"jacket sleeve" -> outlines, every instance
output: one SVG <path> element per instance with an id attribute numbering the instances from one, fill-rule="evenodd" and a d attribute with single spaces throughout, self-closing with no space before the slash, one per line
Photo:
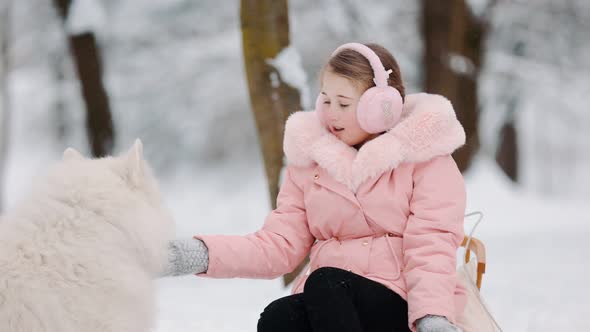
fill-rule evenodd
<path id="1" fill-rule="evenodd" d="M 455 324 L 455 302 L 454 295 L 457 283 L 456 270 L 456 254 L 464 236 L 463 224 L 466 201 L 466 195 L 463 177 L 451 156 L 446 155 L 416 165 L 413 176 L 414 187 L 410 205 L 410 214 L 403 238 L 404 266 L 404 275 L 407 286 L 409 325 L 415 331 L 415 321 L 428 314 L 444 316 Z"/>
<path id="2" fill-rule="evenodd" d="M 277 208 L 266 217 L 263 227 L 254 233 L 243 236 L 233 235 L 213 235 L 209 236 L 199 235 L 194 237 L 203 240 L 208 249 L 209 255 L 208 270 L 204 273 L 196 275 L 217 278 L 231 278 L 235 277 L 271 279 L 292 271 L 303 259 L 309 251 L 314 240 L 313 236 L 309 231 L 301 188 L 293 180 L 290 166 L 286 171 L 284 180 L 277 197 Z"/>

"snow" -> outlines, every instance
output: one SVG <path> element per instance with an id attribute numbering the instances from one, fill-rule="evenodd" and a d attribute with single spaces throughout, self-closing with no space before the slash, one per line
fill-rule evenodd
<path id="1" fill-rule="evenodd" d="M 586 283 L 590 269 L 586 263 L 590 245 L 586 237 L 590 234 L 590 218 L 584 209 L 587 203 L 584 199 L 570 199 L 548 198 L 527 192 L 508 181 L 490 160 L 480 156 L 465 176 L 468 190 L 468 211 L 480 210 L 486 216 L 474 235 L 487 245 L 487 270 L 483 280 L 483 295 L 495 316 L 505 331 L 544 332 L 559 330 L 590 331 L 590 322 L 585 315 L 586 308 L 590 307 L 590 288 Z M 186 237 L 196 234 L 246 234 L 259 228 L 269 210 L 269 206 L 262 162 L 245 162 L 195 170 L 189 165 L 178 165 L 172 174 L 163 178 L 162 188 L 177 221 L 177 236 Z M 177 332 L 191 330 L 206 332 L 237 332 L 254 330 L 260 312 L 274 299 L 287 295 L 289 290 L 282 287 L 281 280 L 210 279 L 188 276 L 157 280 L 159 301 L 158 332 Z M 12 204 L 26 189 L 32 176 L 42 170 L 47 162 L 61 157 L 61 147 L 31 134 L 31 123 L 40 126 L 33 131 L 48 131 L 42 125 L 47 119 L 40 110 L 32 113 L 15 112 L 13 123 L 12 145 L 6 177 L 7 204 Z M 19 94 L 16 99 L 31 106 L 35 106 L 35 99 L 26 99 L 25 76 L 16 80 Z M 28 73 L 28 79 L 39 79 L 38 73 Z M 471 219 L 466 222 L 466 231 L 474 225 Z"/>
<path id="2" fill-rule="evenodd" d="M 549 196 L 588 197 L 590 193 L 590 174 L 584 170 L 590 168 L 590 133 L 585 126 L 590 120 L 588 104 L 584 101 L 590 92 L 590 85 L 587 81 L 590 71 L 588 59 L 590 42 L 581 34 L 589 29 L 587 24 L 590 11 L 587 1 L 558 2 L 547 0 L 533 1 L 498 1 L 491 17 L 491 28 L 485 47 L 486 51 L 483 68 L 479 79 L 482 111 L 480 118 L 481 145 L 492 154 L 497 146 L 498 132 L 507 113 L 515 112 L 516 125 L 519 146 L 524 153 L 519 160 L 519 172 L 524 175 L 521 183 L 527 189 Z"/>
<path id="3" fill-rule="evenodd" d="M 345 38 L 349 38 L 367 34 L 367 25 L 369 21 L 364 17 L 362 15 L 362 11 L 357 10 L 355 1 L 328 0 L 320 2 L 321 7 L 324 12 L 323 19 L 326 22 L 327 28 L 331 30 L 334 35 Z"/>
<path id="4" fill-rule="evenodd" d="M 547 200 L 522 192 L 510 185 L 489 160 L 478 160 L 471 171 L 466 175 L 468 192 L 468 211 L 481 210 L 486 215 L 475 235 L 487 245 L 487 270 L 483 280 L 483 296 L 505 331 L 542 331 L 569 330 L 586 331 L 590 329 L 590 323 L 583 313 L 590 305 L 590 292 L 586 282 L 590 268 L 585 264 L 590 247 L 586 238 L 590 232 L 590 222 L 588 215 L 583 213 L 584 202 Z M 241 164 L 196 175 L 180 170 L 178 177 L 163 184 L 164 191 L 178 222 L 178 236 L 190 236 L 197 233 L 243 234 L 257 230 L 269 208 L 261 163 L 253 170 L 244 171 Z M 259 313 L 271 301 L 288 293 L 279 280 L 209 279 L 187 276 L 159 280 L 159 332 L 176 332 L 191 330 L 206 332 L 237 332 L 254 330 Z M 46 156 L 41 146 L 13 149 L 9 172 L 10 183 L 7 189 L 13 199 L 26 186 L 29 178 L 49 159 L 57 159 L 59 155 Z M 244 181 L 237 188 L 226 184 L 240 179 Z M 467 230 L 473 225 L 468 221 L 465 226 Z"/>
<path id="5" fill-rule="evenodd" d="M 475 235 L 487 245 L 487 270 L 483 280 L 483 296 L 489 303 L 492 311 L 505 331 L 519 331 L 590 330 L 590 323 L 583 311 L 590 306 L 590 289 L 586 283 L 590 268 L 585 264 L 590 247 L 587 237 L 590 233 L 590 216 L 583 211 L 587 203 L 584 199 L 549 199 L 525 192 L 511 184 L 489 160 L 478 160 L 466 176 L 468 192 L 468 210 L 483 210 L 485 218 Z"/>
<path id="6" fill-rule="evenodd" d="M 295 47 L 290 45 L 281 50 L 277 56 L 273 59 L 267 59 L 267 63 L 268 63 L 277 69 L 282 80 L 287 84 L 297 89 L 300 95 L 301 105 L 304 109 L 308 109 L 312 106 L 311 103 L 310 93 L 307 81 L 307 76 L 302 66 L 301 56 Z M 271 79 L 274 88 L 276 79 Z"/>
<path id="7" fill-rule="evenodd" d="M 585 264 L 590 247 L 587 237 L 590 233 L 590 218 L 584 210 L 586 201 L 547 199 L 523 192 L 511 185 L 488 159 L 477 160 L 471 171 L 466 175 L 468 192 L 468 211 L 481 210 L 486 215 L 475 235 L 487 245 L 487 271 L 483 280 L 483 296 L 505 331 L 525 331 L 590 330 L 590 323 L 585 316 L 585 311 L 590 305 L 590 289 L 586 283 L 590 268 Z M 163 182 L 163 190 L 178 222 L 177 233 L 179 237 L 197 234 L 246 234 L 260 227 L 269 208 L 262 163 L 254 165 L 233 164 L 222 168 L 196 172 L 180 166 L 175 177 Z M 177 332 L 191 330 L 206 332 L 233 332 L 254 330 L 259 313 L 271 301 L 288 293 L 279 280 L 249 280 L 243 279 L 217 280 L 188 276 L 159 280 L 159 332 Z M 34 145 L 27 141 L 13 147 L 8 170 L 8 184 L 9 202 L 17 199 L 26 187 L 31 176 L 39 171 L 47 161 L 59 158 L 60 152 L 42 142 Z M 473 225 L 468 221 L 465 226 L 467 230 Z"/>
<path id="8" fill-rule="evenodd" d="M 464 75 L 470 77 L 474 77 L 476 74 L 476 68 L 472 61 L 468 58 L 459 54 L 455 53 L 450 53 L 448 56 L 448 64 L 452 71 L 460 75 Z"/>
<path id="9" fill-rule="evenodd" d="M 504 331 L 543 332 L 568 330 L 589 331 L 590 288 L 587 284 L 590 218 L 586 210 L 590 187 L 590 141 L 586 123 L 590 123 L 586 97 L 590 92 L 587 82 L 589 45 L 581 27 L 590 7 L 577 3 L 578 22 L 561 12 L 544 9 L 549 0 L 535 5 L 533 16 L 526 2 L 503 2 L 494 12 L 493 31 L 480 80 L 482 152 L 466 176 L 469 211 L 481 210 L 485 216 L 475 235 L 487 245 L 487 270 L 483 280 L 483 295 Z M 263 167 L 248 99 L 240 42 L 238 2 L 183 1 L 135 3 L 101 0 L 108 25 L 96 18 L 93 26 L 101 32 L 106 85 L 111 98 L 118 138 L 117 151 L 125 150 L 135 137 L 142 137 L 147 157 L 162 182 L 162 188 L 177 221 L 177 236 L 186 237 L 196 234 L 245 234 L 259 229 L 270 208 Z M 68 53 L 60 22 L 46 0 L 15 1 L 14 31 L 19 32 L 12 49 L 13 70 L 9 78 L 12 104 L 10 143 L 3 190 L 4 203 L 10 207 L 27 189 L 33 176 L 42 171 L 47 162 L 60 158 L 67 145 L 87 154 L 82 101 L 71 62 L 61 60 Z M 374 41 L 382 44 L 394 53 L 402 69 L 408 90 L 419 89 L 421 44 L 418 34 L 419 2 L 408 0 L 393 2 L 367 0 L 362 7 L 351 1 L 297 1 L 290 2 L 291 46 L 274 62 L 285 83 L 301 88 L 309 86 L 309 100 L 318 83 L 313 78 L 334 48 L 346 41 Z M 158 280 L 159 332 L 195 331 L 232 332 L 255 330 L 259 313 L 274 299 L 289 294 L 279 280 L 207 279 L 190 276 Z M 523 183 L 519 188 L 508 181 L 491 161 L 499 128 L 511 102 L 516 105 Z M 453 56 L 453 69 L 469 74 L 470 63 Z M 65 77 L 58 82 L 53 65 L 57 62 Z M 64 120 L 65 133 L 60 137 L 55 120 Z M 64 103 L 63 115 L 54 105 Z M 473 225 L 472 219 L 466 220 L 466 231 Z M 470 5 L 483 4 L 485 0 L 473 0 Z"/>
<path id="10" fill-rule="evenodd" d="M 468 211 L 482 211 L 485 217 L 474 235 L 483 241 L 487 249 L 487 270 L 483 280 L 482 295 L 504 331 L 544 332 L 567 330 L 590 331 L 590 322 L 585 315 L 586 308 L 590 307 L 590 289 L 587 285 L 588 268 L 586 255 L 590 250 L 590 243 L 586 237 L 590 234 L 590 217 L 583 213 L 586 201 L 547 199 L 523 192 L 508 181 L 490 160 L 483 158 L 476 161 L 472 170 L 466 175 L 468 195 Z M 282 288 L 280 280 L 215 280 L 190 276 L 179 278 L 169 278 L 160 281 L 160 331 L 177 331 L 194 327 L 201 331 L 221 332 L 254 331 L 258 316 L 265 306 L 273 300 L 288 294 L 288 289 Z M 204 187 L 201 180 L 192 179 L 185 189 L 176 188 L 167 196 L 175 203 L 173 209 L 179 213 L 183 234 L 189 236 L 195 233 L 244 234 L 259 228 L 268 210 L 262 169 L 255 173 L 240 187 L 249 189 L 232 193 L 221 190 L 219 182 L 232 181 L 233 171 L 229 168 L 216 174 L 202 176 L 207 180 Z M 232 209 L 221 209 L 216 200 L 221 200 Z M 466 232 L 472 228 L 474 218 L 466 221 Z M 193 214 L 196 209 L 200 212 L 198 218 Z M 193 183 L 198 183 L 199 189 L 195 191 Z"/>
<path id="11" fill-rule="evenodd" d="M 466 2 L 470 9 L 473 14 L 477 17 L 482 17 L 485 13 L 486 9 L 488 5 L 491 0 L 467 0 Z"/>
<path id="12" fill-rule="evenodd" d="M 74 0 L 71 5 L 66 22 L 66 29 L 69 35 L 77 35 L 89 32 L 99 32 L 106 23 L 106 14 L 102 4 L 99 0 Z"/>

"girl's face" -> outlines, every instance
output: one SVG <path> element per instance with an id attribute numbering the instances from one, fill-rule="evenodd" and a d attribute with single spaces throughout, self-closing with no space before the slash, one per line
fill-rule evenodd
<path id="1" fill-rule="evenodd" d="M 363 91 L 352 83 L 348 78 L 334 73 L 328 69 L 323 74 L 321 95 L 323 102 L 322 106 L 329 131 L 339 139 L 351 147 L 367 141 L 376 136 L 368 133 L 361 128 L 357 121 L 356 109 L 361 95 Z"/>

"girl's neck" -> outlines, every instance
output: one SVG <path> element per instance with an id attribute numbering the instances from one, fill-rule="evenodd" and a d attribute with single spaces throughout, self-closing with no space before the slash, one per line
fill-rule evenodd
<path id="1" fill-rule="evenodd" d="M 367 139 L 353 146 L 357 151 L 367 142 L 368 142 L 373 139 L 381 135 L 386 132 L 380 132 L 382 133 L 378 133 L 370 135 Z"/>

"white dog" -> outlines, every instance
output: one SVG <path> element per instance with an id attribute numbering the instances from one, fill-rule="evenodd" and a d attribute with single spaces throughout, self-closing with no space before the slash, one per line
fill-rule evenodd
<path id="1" fill-rule="evenodd" d="M 20 204 L 3 216 L 0 222 L 0 332 L 146 332 L 154 327 L 156 314 L 154 278 L 164 269 L 167 261 L 167 243 L 174 237 L 174 226 L 171 216 L 162 201 L 156 182 L 143 158 L 141 141 L 137 140 L 129 152 L 121 156 L 96 159 L 87 159 L 71 148 L 66 150 L 62 161 L 52 167 L 46 177 L 34 182 L 34 190 Z"/>

